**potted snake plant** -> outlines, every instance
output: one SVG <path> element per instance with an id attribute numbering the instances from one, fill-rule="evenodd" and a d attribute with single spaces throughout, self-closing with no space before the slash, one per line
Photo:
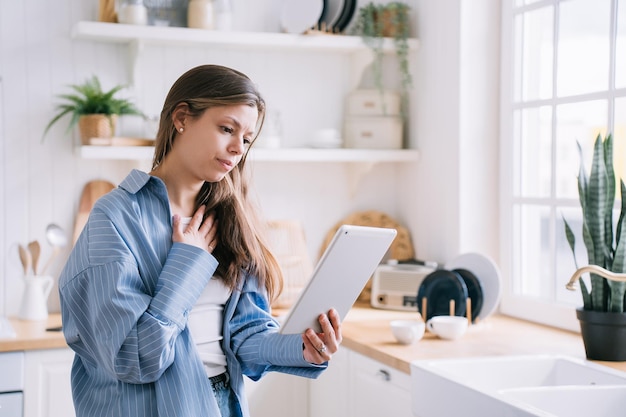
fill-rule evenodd
<path id="1" fill-rule="evenodd" d="M 583 341 L 588 359 L 611 361 L 626 361 L 626 317 L 624 299 L 626 291 L 626 224 L 626 186 L 620 178 L 621 210 L 617 223 L 612 222 L 616 191 L 616 181 L 613 163 L 613 138 L 609 133 L 604 140 L 599 134 L 594 142 L 593 156 L 590 174 L 588 176 L 582 161 L 582 151 L 579 144 L 581 159 L 578 178 L 579 199 L 582 210 L 582 230 L 583 242 L 586 248 L 589 265 L 578 269 L 568 283 L 567 288 L 574 289 L 577 282 L 580 286 L 584 305 L 576 311 L 580 324 Z M 565 233 L 577 267 L 575 252 L 575 236 L 568 222 L 564 219 Z M 590 289 L 581 276 L 590 272 Z"/>

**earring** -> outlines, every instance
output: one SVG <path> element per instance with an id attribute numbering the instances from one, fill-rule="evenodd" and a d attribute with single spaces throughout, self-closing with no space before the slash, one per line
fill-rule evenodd
<path id="1" fill-rule="evenodd" d="M 179 130 L 179 131 L 181 134 L 184 130 L 185 129 L 181 127 Z"/>

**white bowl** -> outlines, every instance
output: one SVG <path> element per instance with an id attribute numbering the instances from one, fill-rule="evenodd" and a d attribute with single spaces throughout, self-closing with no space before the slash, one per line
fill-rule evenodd
<path id="1" fill-rule="evenodd" d="M 425 330 L 425 324 L 423 321 L 413 320 L 395 320 L 390 322 L 391 329 L 394 336 L 399 343 L 409 345 L 419 340 L 423 337 Z"/>

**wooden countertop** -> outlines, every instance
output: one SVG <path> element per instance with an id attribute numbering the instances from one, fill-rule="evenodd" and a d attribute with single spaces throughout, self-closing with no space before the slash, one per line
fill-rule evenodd
<path id="1" fill-rule="evenodd" d="M 51 314 L 47 321 L 29 321 L 11 318 L 10 322 L 16 334 L 15 338 L 0 338 L 0 352 L 27 350 L 62 348 L 68 348 L 61 331 L 57 330 L 50 331 L 46 329 L 59 329 L 61 325 L 61 318 L 60 314 Z"/>
<path id="2" fill-rule="evenodd" d="M 427 332 L 423 339 L 411 345 L 401 345 L 394 339 L 389 326 L 390 321 L 396 319 L 418 319 L 417 313 L 373 309 L 366 306 L 355 306 L 349 313 L 342 326 L 344 339 L 343 346 L 406 373 L 410 373 L 410 362 L 414 360 L 459 357 L 537 354 L 559 354 L 584 358 L 585 352 L 581 336 L 577 333 L 557 329 L 505 316 L 494 315 L 475 325 L 471 326 L 463 337 L 455 341 L 443 340 Z M 30 322 L 11 318 L 11 322 L 17 337 L 0 339 L 0 352 L 24 350 L 67 348 L 62 332 L 45 330 L 61 326 L 61 318 L 59 314 L 51 314 L 47 322 Z M 597 362 L 618 370 L 626 371 L 626 362 Z"/>
<path id="3" fill-rule="evenodd" d="M 469 327 L 465 335 L 456 340 L 443 340 L 427 332 L 421 340 L 407 346 L 398 343 L 392 334 L 389 324 L 393 319 L 418 319 L 418 313 L 397 312 L 373 309 L 366 307 L 355 307 L 349 313 L 342 326 L 344 340 L 342 345 L 366 356 L 406 373 L 410 373 L 410 362 L 416 360 L 463 357 L 541 354 L 557 354 L 585 358 L 584 346 L 580 334 L 513 318 L 506 316 L 496 315 L 489 317 L 482 322 Z M 626 372 L 626 362 L 596 362 Z"/>

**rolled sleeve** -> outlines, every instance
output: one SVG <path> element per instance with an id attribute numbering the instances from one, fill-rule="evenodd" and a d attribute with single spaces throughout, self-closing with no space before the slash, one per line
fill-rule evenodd
<path id="1" fill-rule="evenodd" d="M 174 243 L 167 258 L 157 284 L 155 295 L 150 304 L 149 313 L 158 318 L 173 322 L 182 330 L 186 325 L 188 314 L 218 266 L 217 260 L 207 252 L 197 247 L 181 243 Z"/>

